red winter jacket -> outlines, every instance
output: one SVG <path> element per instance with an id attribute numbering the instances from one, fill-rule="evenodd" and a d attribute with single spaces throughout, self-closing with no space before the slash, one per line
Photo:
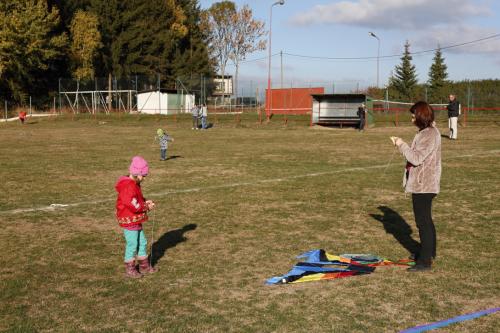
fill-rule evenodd
<path id="1" fill-rule="evenodd" d="M 123 176 L 118 179 L 115 188 L 118 193 L 118 197 L 116 203 L 116 216 L 120 226 L 126 228 L 140 225 L 148 220 L 147 211 L 147 206 L 140 187 L 134 180 L 125 176 Z"/>

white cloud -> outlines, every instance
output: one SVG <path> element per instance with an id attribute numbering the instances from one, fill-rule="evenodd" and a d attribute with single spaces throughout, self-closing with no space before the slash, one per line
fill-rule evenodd
<path id="1" fill-rule="evenodd" d="M 308 11 L 297 15 L 292 18 L 292 23 L 300 25 L 325 24 L 341 24 L 386 29 L 423 29 L 449 23 L 458 23 L 465 19 L 493 15 L 492 11 L 483 1 L 463 0 L 379 0 L 353 0 L 332 3 L 327 5 L 316 5 Z"/>
<path id="2" fill-rule="evenodd" d="M 483 28 L 474 26 L 462 25 L 455 25 L 451 26 L 443 26 L 431 28 L 423 33 L 419 34 L 414 43 L 417 48 L 415 49 L 431 49 L 439 45 L 443 47 L 451 45 L 455 45 L 481 39 L 498 34 L 500 32 L 493 29 Z M 485 53 L 493 55 L 500 59 L 500 36 L 495 38 L 485 40 L 480 42 L 469 44 L 463 46 L 446 49 L 446 53 L 452 53 L 461 54 L 465 53 L 469 54 L 474 53 Z"/>

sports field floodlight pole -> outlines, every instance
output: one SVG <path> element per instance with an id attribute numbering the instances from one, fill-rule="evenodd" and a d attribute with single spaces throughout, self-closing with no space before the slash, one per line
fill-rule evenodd
<path id="1" fill-rule="evenodd" d="M 268 68 L 268 83 L 266 101 L 266 116 L 268 122 L 270 117 L 271 101 L 271 59 L 272 55 L 271 55 L 272 27 L 272 8 L 276 5 L 284 5 L 285 1 L 284 0 L 280 0 L 272 4 L 270 8 L 269 32 L 269 43 L 268 41 L 269 47 Z"/>
<path id="2" fill-rule="evenodd" d="M 379 86 L 379 66 L 380 48 L 380 38 L 372 32 L 369 32 L 369 35 L 377 39 L 378 43 L 377 56 L 377 89 Z"/>

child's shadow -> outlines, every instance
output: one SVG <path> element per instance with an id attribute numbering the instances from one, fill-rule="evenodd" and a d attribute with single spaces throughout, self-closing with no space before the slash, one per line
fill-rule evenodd
<path id="1" fill-rule="evenodd" d="M 386 232 L 393 235 L 396 240 L 408 251 L 413 254 L 418 253 L 420 248 L 420 243 L 415 240 L 411 237 L 412 229 L 403 218 L 402 216 L 395 211 L 388 207 L 384 206 L 379 206 L 378 208 L 384 215 L 374 214 L 370 214 L 373 218 L 382 223 Z"/>
<path id="2" fill-rule="evenodd" d="M 170 160 L 180 158 L 182 158 L 182 156 L 178 155 L 171 155 L 173 156 L 169 156 L 165 159 L 168 160 Z"/>
<path id="3" fill-rule="evenodd" d="M 184 233 L 188 231 L 195 230 L 198 226 L 195 224 L 187 224 L 181 228 L 169 231 L 162 235 L 158 240 L 153 243 L 152 248 L 152 253 L 151 262 L 153 266 L 164 256 L 167 249 L 175 247 L 178 244 L 187 240 L 185 236 L 184 238 Z"/>

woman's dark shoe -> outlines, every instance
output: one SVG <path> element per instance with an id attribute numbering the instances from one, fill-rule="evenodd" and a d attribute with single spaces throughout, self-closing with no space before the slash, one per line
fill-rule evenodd
<path id="1" fill-rule="evenodd" d="M 419 264 L 417 264 L 407 269 L 408 272 L 420 272 L 429 271 L 431 270 L 431 266 L 429 265 Z"/>
<path id="2" fill-rule="evenodd" d="M 411 253 L 408 258 L 409 259 L 415 261 L 417 261 L 419 257 L 419 254 L 417 253 Z M 433 254 L 432 256 L 432 260 L 434 260 L 436 258 L 436 254 Z"/>

